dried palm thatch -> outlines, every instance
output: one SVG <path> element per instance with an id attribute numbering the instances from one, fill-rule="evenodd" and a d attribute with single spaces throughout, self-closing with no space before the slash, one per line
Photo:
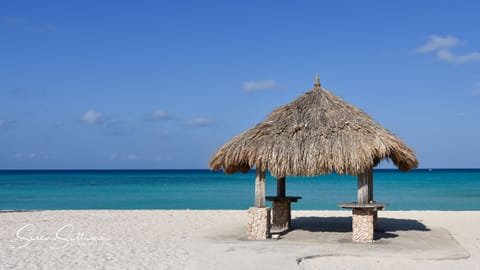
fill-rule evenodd
<path id="1" fill-rule="evenodd" d="M 317 76 L 316 83 L 312 89 L 292 102 L 276 109 L 262 122 L 233 138 L 219 149 L 210 161 L 210 168 L 214 170 L 223 170 L 229 174 L 239 171 L 246 172 L 254 166 L 263 171 L 269 171 L 274 177 L 297 176 L 311 176 L 335 172 L 341 174 L 359 175 L 378 164 L 381 159 L 390 159 L 402 172 L 418 167 L 418 162 L 413 151 L 391 132 L 377 123 L 363 111 L 347 103 L 321 86 Z"/>

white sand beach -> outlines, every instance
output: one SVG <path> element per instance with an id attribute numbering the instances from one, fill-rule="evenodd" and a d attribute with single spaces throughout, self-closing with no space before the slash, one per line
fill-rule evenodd
<path id="1" fill-rule="evenodd" d="M 131 211 L 115 210 L 53 211 L 0 212 L 0 269 L 277 269 L 475 269 L 480 269 L 480 211 L 456 212 L 432 211 L 384 211 L 379 213 L 379 226 L 382 231 L 377 234 L 375 243 L 352 243 L 350 239 L 351 213 L 347 211 L 293 211 L 293 230 L 276 240 L 250 241 L 246 239 L 247 211 L 197 211 L 135 210 Z"/>

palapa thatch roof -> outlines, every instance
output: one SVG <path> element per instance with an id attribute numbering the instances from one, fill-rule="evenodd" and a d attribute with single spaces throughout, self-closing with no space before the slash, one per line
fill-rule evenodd
<path id="1" fill-rule="evenodd" d="M 274 177 L 297 176 L 311 176 L 335 172 L 341 174 L 359 175 L 378 164 L 381 159 L 390 159 L 402 172 L 418 167 L 418 162 L 413 151 L 391 132 L 377 123 L 368 115 L 358 108 L 347 103 L 340 98 L 321 86 L 317 76 L 314 88 L 304 94 L 289 104 L 280 107 L 271 112 L 263 122 L 233 138 L 219 149 L 210 161 L 210 168 L 214 170 L 222 169 L 227 173 L 246 172 L 255 166 L 258 169 L 270 172 Z"/>

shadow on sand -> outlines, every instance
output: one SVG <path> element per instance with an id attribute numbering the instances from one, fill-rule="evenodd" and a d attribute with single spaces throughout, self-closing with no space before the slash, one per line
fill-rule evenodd
<path id="1" fill-rule="evenodd" d="M 292 230 L 301 230 L 313 232 L 329 232 L 346 233 L 352 231 L 352 217 L 298 217 L 292 220 Z M 416 220 L 410 219 L 380 218 L 378 218 L 377 225 L 375 232 L 375 239 L 395 238 L 399 236 L 394 232 L 403 231 L 430 231 L 430 229 L 420 222 Z"/>

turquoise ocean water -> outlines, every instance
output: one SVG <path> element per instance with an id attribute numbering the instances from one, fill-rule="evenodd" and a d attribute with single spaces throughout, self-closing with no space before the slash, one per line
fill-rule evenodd
<path id="1" fill-rule="evenodd" d="M 0 171 L 0 210 L 37 209 L 246 209 L 253 204 L 255 173 L 227 175 L 206 170 L 131 170 L 112 171 Z M 480 169 L 457 170 L 443 169 L 431 170 L 416 170 L 406 173 L 395 170 L 374 170 L 374 197 L 376 201 L 389 202 L 389 210 L 480 210 Z M 315 177 L 287 177 L 287 195 L 298 195 L 304 198 L 294 205 L 292 209 L 305 209 L 334 210 L 339 209 L 336 203 L 356 201 L 357 178 L 350 176 L 327 175 Z M 267 180 L 267 195 L 275 195 L 276 181 L 269 176 Z"/>

